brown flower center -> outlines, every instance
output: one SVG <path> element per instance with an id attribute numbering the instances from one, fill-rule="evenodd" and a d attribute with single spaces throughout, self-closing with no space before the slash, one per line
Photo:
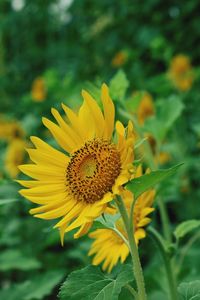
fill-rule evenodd
<path id="1" fill-rule="evenodd" d="M 107 192 L 111 191 L 117 177 L 119 176 L 121 168 L 120 155 L 115 145 L 101 139 L 95 139 L 88 142 L 81 148 L 75 152 L 71 158 L 71 160 L 67 167 L 66 177 L 70 192 L 78 201 L 83 201 L 87 203 L 93 203 L 101 199 Z"/>

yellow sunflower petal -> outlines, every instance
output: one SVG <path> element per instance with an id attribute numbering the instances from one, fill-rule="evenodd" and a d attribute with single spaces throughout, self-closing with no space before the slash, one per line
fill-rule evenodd
<path id="1" fill-rule="evenodd" d="M 74 238 L 78 238 L 86 234 L 90 229 L 92 225 L 92 222 L 88 222 L 84 224 L 83 224 L 78 231 L 74 234 Z"/>
<path id="2" fill-rule="evenodd" d="M 66 157 L 64 161 L 62 158 L 62 160 L 58 157 L 56 156 L 37 149 L 26 149 L 26 150 L 28 153 L 30 158 L 34 163 L 39 164 L 54 165 L 59 167 L 63 167 L 63 163 L 64 165 L 65 163 L 66 167 L 69 160 L 67 156 Z"/>
<path id="3" fill-rule="evenodd" d="M 77 149 L 82 146 L 83 142 L 84 142 L 83 138 L 82 138 L 78 135 L 76 133 L 63 119 L 59 113 L 56 109 L 52 108 L 51 110 L 52 114 L 58 123 L 60 127 L 73 142 L 75 146 Z"/>
<path id="4" fill-rule="evenodd" d="M 77 147 L 77 146 L 71 138 L 65 133 L 63 129 L 62 129 L 54 123 L 46 118 L 42 118 L 43 123 L 49 130 L 59 145 L 65 150 L 69 153 L 73 152 Z"/>
<path id="5" fill-rule="evenodd" d="M 52 195 L 50 196 L 40 196 L 42 197 L 38 196 L 31 196 L 25 195 L 23 196 L 27 198 L 27 199 L 33 203 L 38 204 L 45 205 L 55 201 L 55 202 L 58 201 L 62 201 L 62 199 L 65 199 L 66 195 L 63 193 L 60 194 L 57 194 L 53 196 Z M 21 194 L 21 190 L 19 193 Z"/>
<path id="6" fill-rule="evenodd" d="M 77 217 L 83 209 L 86 206 L 82 203 L 79 203 L 75 204 L 73 208 L 69 211 L 67 215 L 61 219 L 62 220 L 58 222 L 54 227 L 55 228 L 61 227 L 64 224 L 69 222 L 73 219 Z"/>
<path id="7" fill-rule="evenodd" d="M 50 196 L 59 194 L 61 192 L 65 194 L 66 195 L 65 191 L 64 190 L 64 186 L 62 182 L 61 184 L 43 185 L 38 186 L 27 189 L 24 189 L 20 190 L 20 193 L 25 196 L 43 196 L 48 195 Z"/>
<path id="8" fill-rule="evenodd" d="M 144 227 L 145 226 L 151 222 L 151 219 L 146 217 L 147 218 L 143 218 L 142 221 L 141 219 L 137 225 L 138 229 L 140 227 Z"/>
<path id="9" fill-rule="evenodd" d="M 30 138 L 32 142 L 38 150 L 39 150 L 55 157 L 60 161 L 64 161 L 68 160 L 69 162 L 69 157 L 67 156 L 63 153 L 57 150 L 49 145 L 45 142 L 39 138 L 34 136 L 31 136 Z"/>
<path id="10" fill-rule="evenodd" d="M 27 188 L 29 188 L 45 185 L 60 184 L 61 184 L 61 181 L 59 180 L 45 181 L 29 180 L 16 180 L 16 182 L 17 182 L 21 185 Z M 62 185 L 63 187 L 63 182 Z"/>
<path id="11" fill-rule="evenodd" d="M 68 224 L 69 223 L 65 223 L 61 226 L 60 226 L 59 230 L 60 234 L 61 245 L 64 246 L 64 242 L 65 230 Z"/>
<path id="12" fill-rule="evenodd" d="M 112 135 L 114 128 L 115 110 L 114 105 L 109 95 L 109 93 L 108 88 L 106 84 L 104 84 L 102 85 L 101 94 L 101 98 L 103 105 L 104 111 L 104 115 L 106 126 L 106 133 L 105 138 L 106 138 L 110 139 Z"/>
<path id="13" fill-rule="evenodd" d="M 145 217 L 155 210 L 155 208 L 151 207 L 146 207 L 142 210 L 141 214 L 141 218 L 144 218 Z"/>
<path id="14" fill-rule="evenodd" d="M 63 205 L 66 204 L 66 199 L 64 198 L 60 199 L 62 200 L 57 200 L 52 203 L 52 202 L 45 205 L 42 205 L 38 207 L 30 209 L 29 212 L 29 213 L 34 215 L 40 213 L 48 212 L 54 209 L 58 208 Z"/>
<path id="15" fill-rule="evenodd" d="M 70 122 L 73 129 L 80 137 L 82 137 L 83 140 L 87 139 L 87 133 L 81 125 L 78 117 L 71 109 L 64 104 L 62 102 L 62 107 L 69 121 Z"/>
<path id="16" fill-rule="evenodd" d="M 92 138 L 96 137 L 96 129 L 95 122 L 93 117 L 86 101 L 84 101 L 82 106 L 80 107 L 78 116 L 79 120 L 79 122 L 82 128 L 84 128 L 85 132 L 87 132 L 86 142 L 88 140 L 94 139 Z M 89 119 L 89 123 L 88 121 Z"/>
<path id="17" fill-rule="evenodd" d="M 141 228 L 139 228 L 134 234 L 135 239 L 138 241 L 141 239 L 145 238 L 146 236 L 145 230 Z"/>
<path id="18" fill-rule="evenodd" d="M 42 180 L 44 180 L 51 177 L 55 179 L 64 179 L 65 175 L 65 170 L 61 168 L 53 167 L 52 168 L 50 167 L 39 165 L 41 166 L 30 164 L 28 165 L 22 165 L 18 167 L 23 173 L 35 179 Z"/>
<path id="19" fill-rule="evenodd" d="M 103 135 L 104 130 L 105 126 L 105 123 L 102 112 L 101 112 L 100 108 L 97 104 L 95 100 L 93 99 L 91 95 L 84 90 L 82 91 L 82 95 L 90 110 L 92 116 L 93 116 L 95 124 L 96 130 L 96 137 L 102 137 Z"/>
<path id="20" fill-rule="evenodd" d="M 63 205 L 58 207 L 58 208 L 53 209 L 47 212 L 34 215 L 34 217 L 48 220 L 51 219 L 59 218 L 60 217 L 64 215 L 68 212 L 69 208 L 69 204 L 67 203 L 63 204 Z"/>

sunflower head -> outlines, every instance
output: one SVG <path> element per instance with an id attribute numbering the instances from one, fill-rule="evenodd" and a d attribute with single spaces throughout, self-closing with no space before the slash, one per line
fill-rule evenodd
<path id="1" fill-rule="evenodd" d="M 16 121 L 9 121 L 3 119 L 3 118 L 1 119 L 0 120 L 0 139 L 7 140 L 9 141 L 14 139 L 23 138 L 25 134 L 23 129 L 20 124 Z"/>
<path id="2" fill-rule="evenodd" d="M 5 162 L 5 166 L 6 170 L 10 176 L 11 178 L 15 178 L 18 176 L 19 172 L 18 166 L 23 163 L 25 155 L 25 141 L 19 138 L 14 138 L 9 144 L 6 151 Z"/>
<path id="3" fill-rule="evenodd" d="M 33 81 L 32 86 L 31 93 L 33 101 L 37 102 L 41 102 L 45 100 L 46 98 L 46 88 L 44 79 L 40 77 L 37 78 Z"/>
<path id="4" fill-rule="evenodd" d="M 98 229 L 88 235 L 94 240 L 88 255 L 95 255 L 93 259 L 93 264 L 97 265 L 103 262 L 103 270 L 108 270 L 109 273 L 119 260 L 123 263 L 127 257 L 129 253 L 129 249 L 127 245 L 123 239 L 116 233 L 110 229 Z M 155 195 L 155 190 L 150 190 L 143 193 L 135 202 L 133 214 L 133 219 L 134 229 L 133 233 L 137 246 L 139 241 L 145 237 L 146 233 L 144 227 L 150 223 L 151 219 L 147 216 L 155 209 L 152 207 Z M 127 190 L 123 189 L 121 193 L 122 198 L 126 206 L 127 211 L 130 215 L 130 212 L 132 201 L 134 201 L 133 194 Z M 117 220 L 115 225 L 122 235 L 127 239 L 127 235 L 121 218 Z M 142 170 L 141 166 L 136 169 L 135 177 L 140 177 L 142 174 Z"/>
<path id="5" fill-rule="evenodd" d="M 118 52 L 117 52 L 113 58 L 111 62 L 111 65 L 116 68 L 120 67 L 126 63 L 128 59 L 128 55 L 127 51 L 123 50 L 122 50 Z"/>
<path id="6" fill-rule="evenodd" d="M 170 154 L 167 152 L 163 151 L 159 153 L 155 158 L 155 160 L 158 164 L 162 165 L 167 163 L 172 159 Z"/>
<path id="7" fill-rule="evenodd" d="M 192 68 L 189 57 L 188 57 L 185 55 L 179 54 L 173 58 L 170 64 L 169 75 L 170 78 L 174 84 L 178 89 L 182 91 L 186 91 L 190 89 L 192 85 L 194 78 Z"/>
<path id="8" fill-rule="evenodd" d="M 139 124 L 142 125 L 143 125 L 146 119 L 151 116 L 155 114 L 154 104 L 153 101 L 152 97 L 149 93 L 145 92 L 142 97 L 139 104 L 137 111 L 137 115 Z"/>
<path id="9" fill-rule="evenodd" d="M 126 130 L 119 120 L 116 124 L 116 131 L 117 141 L 113 140 L 115 109 L 107 87 L 104 83 L 101 90 L 101 98 L 103 106 L 103 113 L 97 103 L 87 91 L 82 92 L 84 100 L 77 114 L 63 103 L 62 107 L 65 113 L 66 122 L 57 110 L 52 109 L 52 113 L 57 123 L 57 124 L 43 117 L 43 123 L 49 130 L 58 144 L 63 150 L 59 151 L 37 137 L 30 138 L 35 148 L 27 150 L 31 159 L 34 164 L 24 165 L 20 166 L 20 170 L 24 173 L 33 178 L 33 180 L 19 182 L 27 188 L 20 191 L 22 195 L 32 202 L 40 205 L 39 207 L 31 209 L 30 213 L 39 218 L 46 219 L 54 219 L 61 218 L 54 227 L 59 228 L 62 242 L 63 242 L 64 233 L 79 227 L 79 231 L 75 234 L 75 238 L 87 232 L 95 218 L 101 215 L 107 208 L 108 203 L 112 200 L 115 194 L 120 193 L 120 187 L 131 178 L 134 143 L 135 137 L 133 133 L 133 127 L 130 121 Z"/>
<path id="10" fill-rule="evenodd" d="M 173 73 L 177 75 L 181 75 L 185 73 L 192 68 L 191 67 L 191 66 L 189 57 L 185 55 L 181 54 L 174 56 L 171 61 L 170 65 L 170 69 Z"/>

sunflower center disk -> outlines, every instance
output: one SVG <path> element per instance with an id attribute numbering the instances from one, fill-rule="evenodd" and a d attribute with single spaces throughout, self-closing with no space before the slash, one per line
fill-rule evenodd
<path id="1" fill-rule="evenodd" d="M 68 165 L 66 174 L 67 184 L 69 187 L 70 193 L 79 201 L 83 201 L 87 203 L 93 203 L 101 199 L 107 192 L 111 191 L 117 177 L 119 176 L 121 168 L 120 155 L 117 150 L 115 145 L 108 142 L 100 139 L 95 139 L 95 140 L 88 142 L 81 148 L 74 153 L 69 164 Z"/>

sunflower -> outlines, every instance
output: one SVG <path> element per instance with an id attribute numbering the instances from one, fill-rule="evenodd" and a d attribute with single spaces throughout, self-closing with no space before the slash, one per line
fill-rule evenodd
<path id="1" fill-rule="evenodd" d="M 13 120 L 10 121 L 6 120 L 2 117 L 0 119 L 0 139 L 8 141 L 18 138 L 23 138 L 24 136 L 24 131 L 21 126 L 17 121 Z"/>
<path id="2" fill-rule="evenodd" d="M 37 102 L 41 102 L 45 100 L 46 98 L 46 88 L 44 79 L 40 77 L 37 78 L 33 81 L 31 93 L 33 101 Z"/>
<path id="3" fill-rule="evenodd" d="M 58 125 L 43 117 L 43 123 L 49 130 L 63 151 L 59 151 L 37 137 L 30 137 L 36 149 L 28 149 L 27 151 L 34 164 L 23 165 L 19 167 L 22 172 L 35 180 L 18 181 L 27 189 L 20 190 L 20 194 L 40 206 L 29 210 L 35 217 L 43 219 L 54 219 L 61 218 L 54 227 L 60 229 L 61 241 L 63 244 L 64 234 L 68 231 L 79 228 L 75 236 L 76 237 L 86 233 L 90 227 L 93 220 L 99 216 L 105 211 L 116 194 L 120 193 L 120 187 L 128 181 L 132 175 L 133 168 L 132 163 L 134 158 L 133 154 L 134 140 L 133 127 L 130 121 L 126 130 L 118 120 L 116 123 L 116 139 L 115 143 L 112 138 L 114 127 L 115 109 L 112 101 L 109 96 L 108 87 L 103 83 L 101 91 L 101 98 L 103 106 L 103 113 L 98 105 L 91 95 L 84 90 L 82 94 L 84 101 L 77 114 L 62 103 L 62 107 L 67 117 L 67 123 L 56 109 L 52 109 L 52 113 L 58 124 Z"/>
<path id="4" fill-rule="evenodd" d="M 126 105 L 128 110 L 131 114 L 135 115 L 137 119 L 140 126 L 143 126 L 147 118 L 148 118 L 151 116 L 155 115 L 155 109 L 153 99 L 151 95 L 146 91 L 137 91 L 132 93 L 131 98 L 127 101 Z"/>
<path id="5" fill-rule="evenodd" d="M 179 54 L 172 58 L 170 65 L 169 73 L 169 77 L 172 81 L 174 83 L 175 87 L 182 91 L 186 91 L 190 89 L 192 85 L 194 78 L 194 76 L 192 68 L 189 57 L 185 55 L 181 54 Z"/>
<path id="6" fill-rule="evenodd" d="M 5 160 L 5 168 L 11 178 L 15 178 L 18 176 L 19 172 L 18 165 L 23 163 L 25 155 L 25 149 L 24 149 L 26 145 L 24 140 L 19 138 L 14 138 L 9 144 L 6 151 Z"/>
<path id="7" fill-rule="evenodd" d="M 93 264 L 97 265 L 103 262 L 103 270 L 108 270 L 110 273 L 112 269 L 120 260 L 122 264 L 126 259 L 129 253 L 129 248 L 125 241 L 115 232 L 111 229 L 97 229 L 97 230 L 89 234 L 90 238 L 94 239 L 94 241 L 89 252 L 89 256 L 95 254 L 93 260 Z M 145 238 L 146 233 L 143 227 L 150 223 L 151 219 L 147 216 L 155 209 L 152 206 L 154 200 L 155 194 L 155 190 L 150 190 L 143 193 L 136 201 L 134 206 L 133 217 L 134 229 L 133 234 L 137 245 L 141 239 Z M 123 190 L 121 194 L 123 200 L 129 213 L 130 213 L 131 204 L 133 200 L 133 194 L 127 190 Z M 117 220 L 115 225 L 122 235 L 127 239 L 127 235 L 125 231 L 123 223 L 121 218 Z M 138 167 L 135 177 L 138 177 L 142 175 L 142 168 Z"/>
<path id="8" fill-rule="evenodd" d="M 137 109 L 137 115 L 139 124 L 142 125 L 144 124 L 146 119 L 151 116 L 155 114 L 154 104 L 153 101 L 152 97 L 149 93 L 145 92 L 142 97 L 140 101 L 139 105 Z"/>
<path id="9" fill-rule="evenodd" d="M 111 65 L 116 68 L 120 67 L 126 63 L 128 59 L 128 52 L 126 50 L 122 50 L 118 52 L 117 52 L 113 58 L 111 62 Z"/>
<path id="10" fill-rule="evenodd" d="M 163 152 L 158 153 L 158 155 L 156 155 L 155 159 L 156 163 L 160 164 L 158 165 L 163 165 L 167 163 L 171 160 L 171 155 L 167 152 L 161 151 Z"/>

